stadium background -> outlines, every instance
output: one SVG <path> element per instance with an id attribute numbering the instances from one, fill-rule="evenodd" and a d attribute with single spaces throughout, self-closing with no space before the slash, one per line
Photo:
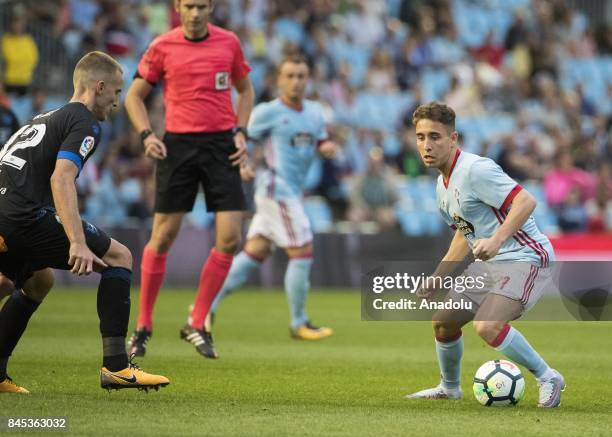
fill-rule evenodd
<path id="1" fill-rule="evenodd" d="M 330 136 L 342 146 L 336 161 L 318 161 L 310 171 L 306 209 L 316 233 L 313 281 L 314 286 L 359 286 L 362 261 L 370 259 L 430 259 L 443 254 L 449 235 L 437 212 L 434 194 L 435 174 L 424 169 L 416 151 L 410 119 L 416 105 L 437 98 L 456 109 L 462 149 L 491 157 L 539 199 L 535 220 L 551 238 L 563 259 L 612 259 L 612 1 L 528 0 L 450 0 L 422 1 L 394 0 L 216 0 L 212 22 L 237 32 L 250 63 L 258 102 L 275 98 L 275 67 L 284 54 L 300 51 L 309 56 L 313 78 L 307 96 L 321 101 L 325 107 Z M 170 1 L 58 0 L 0 1 L 2 77 L 7 93 L 0 95 L 1 104 L 11 107 L 22 123 L 32 115 L 64 104 L 71 91 L 71 71 L 77 59 L 89 50 L 105 50 L 124 65 L 127 90 L 140 56 L 154 37 L 179 23 Z M 123 110 L 104 126 L 102 144 L 77 181 L 83 216 L 123 240 L 138 258 L 149 233 L 153 188 L 153 162 L 142 156 L 140 143 Z M 207 213 L 201 197 L 171 253 L 167 284 L 193 286 L 212 240 L 212 215 Z M 284 258 L 280 255 L 266 263 L 258 281 L 264 285 L 282 285 Z M 163 102 L 160 88 L 148 101 L 156 131 L 163 132 Z M 60 272 L 59 282 L 65 284 L 76 279 Z M 261 148 L 253 151 L 256 162 L 262 163 Z"/>

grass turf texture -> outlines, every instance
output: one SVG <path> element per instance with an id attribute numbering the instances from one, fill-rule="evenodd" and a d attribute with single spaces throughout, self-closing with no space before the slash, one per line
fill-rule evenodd
<path id="1" fill-rule="evenodd" d="M 146 357 L 137 361 L 145 370 L 169 376 L 171 386 L 148 394 L 130 390 L 108 393 L 99 388 L 98 371 L 101 362 L 94 291 L 74 290 L 53 290 L 32 320 L 8 367 L 13 378 L 32 392 L 30 396 L 0 395 L 0 416 L 68 416 L 70 434 L 77 435 L 329 435 L 473 435 L 480 432 L 504 435 L 609 435 L 612 419 L 610 330 L 612 323 L 564 322 L 533 322 L 515 323 L 545 358 L 564 374 L 568 385 L 559 410 L 538 410 L 536 381 L 526 373 L 526 397 L 516 408 L 490 408 L 479 406 L 470 391 L 473 374 L 483 362 L 501 356 L 478 339 L 469 326 L 465 330 L 465 350 L 462 375 L 463 401 L 417 401 L 403 399 L 404 394 L 434 385 L 439 381 L 430 324 L 423 322 L 360 322 L 360 295 L 353 292 L 312 292 L 309 307 L 314 322 L 333 326 L 336 335 L 317 344 L 289 339 L 286 300 L 282 293 L 243 292 L 232 295 L 221 307 L 216 326 L 215 338 L 221 360 L 206 360 L 197 355 L 193 347 L 177 338 L 194 292 L 183 290 L 163 290 L 156 309 L 154 334 Z"/>

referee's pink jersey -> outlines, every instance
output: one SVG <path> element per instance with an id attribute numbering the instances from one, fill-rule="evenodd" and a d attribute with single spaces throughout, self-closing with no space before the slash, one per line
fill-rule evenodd
<path id="1" fill-rule="evenodd" d="M 237 123 L 231 100 L 231 87 L 233 83 L 245 77 L 250 70 L 237 36 L 232 32 L 208 23 L 208 35 L 201 40 L 189 40 L 185 36 L 180 26 L 158 37 L 151 43 L 138 65 L 137 75 L 153 85 L 163 81 L 164 101 L 166 109 L 165 131 L 175 133 L 219 132 L 232 129 Z"/>

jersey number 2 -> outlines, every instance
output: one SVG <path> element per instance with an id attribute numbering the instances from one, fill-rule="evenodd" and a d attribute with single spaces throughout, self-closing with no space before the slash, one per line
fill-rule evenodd
<path id="1" fill-rule="evenodd" d="M 26 162 L 24 159 L 14 156 L 15 151 L 21 150 L 39 145 L 45 135 L 46 129 L 46 124 L 36 124 L 34 125 L 26 125 L 21 128 L 9 139 L 4 150 L 0 151 L 0 165 L 7 165 L 20 170 L 25 166 Z"/>

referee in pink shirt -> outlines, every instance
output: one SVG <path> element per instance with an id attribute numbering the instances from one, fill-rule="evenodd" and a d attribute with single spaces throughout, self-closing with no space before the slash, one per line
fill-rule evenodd
<path id="1" fill-rule="evenodd" d="M 158 37 L 150 45 L 139 63 L 137 74 L 126 96 L 126 109 L 135 128 L 140 134 L 146 155 L 157 160 L 155 208 L 152 235 L 143 252 L 141 268 L 141 288 L 138 324 L 129 344 L 130 352 L 142 357 L 152 333 L 152 315 L 155 302 L 165 274 L 167 254 L 180 229 L 184 214 L 192 210 L 200 183 L 204 190 L 208 210 L 216 214 L 216 243 L 202 269 L 197 295 L 189 323 L 180 332 L 181 338 L 192 344 L 201 355 L 210 358 L 217 358 L 210 333 L 204 329 L 204 322 L 211 304 L 224 282 L 240 242 L 242 211 L 246 208 L 239 169 L 246 163 L 247 124 L 253 106 L 254 92 L 248 75 L 250 68 L 244 56 L 239 40 L 235 34 L 209 23 L 209 16 L 214 6 L 213 0 L 174 0 L 182 25 Z M 164 137 L 162 141 L 153 133 L 144 100 L 158 82 L 162 82 L 166 112 Z M 232 105 L 231 94 L 232 85 L 238 93 L 236 114 Z"/>

